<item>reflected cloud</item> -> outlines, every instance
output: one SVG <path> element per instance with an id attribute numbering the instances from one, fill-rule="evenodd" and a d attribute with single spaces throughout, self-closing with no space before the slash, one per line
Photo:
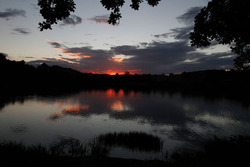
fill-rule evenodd
<path id="1" fill-rule="evenodd" d="M 56 121 L 61 117 L 61 113 L 59 112 L 60 113 L 55 113 L 50 115 L 49 118 L 49 120 Z"/>
<path id="2" fill-rule="evenodd" d="M 215 126 L 221 127 L 222 126 L 235 125 L 239 123 L 238 121 L 234 120 L 229 117 L 221 116 L 212 115 L 208 113 L 204 113 L 206 114 L 198 115 L 195 117 L 195 120 L 199 121 L 203 121 L 211 124 Z"/>
<path id="3" fill-rule="evenodd" d="M 82 105 L 76 104 L 78 105 L 76 105 L 72 107 L 65 108 L 65 109 L 59 112 L 52 114 L 49 116 L 49 120 L 55 121 L 62 117 L 62 116 L 67 115 L 80 116 L 81 114 L 81 112 L 87 111 L 89 109 L 89 105 L 86 104 Z"/>
<path id="4" fill-rule="evenodd" d="M 24 133 L 28 131 L 28 129 L 26 125 L 25 124 L 21 124 L 19 125 L 18 125 L 11 127 L 11 131 L 17 134 L 22 133 Z"/>

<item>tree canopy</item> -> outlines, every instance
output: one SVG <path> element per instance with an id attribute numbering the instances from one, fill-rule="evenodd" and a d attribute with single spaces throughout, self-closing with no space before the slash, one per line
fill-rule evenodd
<path id="1" fill-rule="evenodd" d="M 205 46 L 209 46 L 213 41 L 217 41 L 220 44 L 229 44 L 233 52 L 240 55 L 239 57 L 235 59 L 235 67 L 243 67 L 244 64 L 249 63 L 250 59 L 249 51 L 250 47 L 250 9 L 249 11 L 250 4 L 250 0 L 213 0 L 197 14 L 195 18 L 195 23 L 193 32 L 190 33 L 191 45 L 199 47 Z"/>
<path id="2" fill-rule="evenodd" d="M 57 22 L 70 16 L 70 12 L 74 12 L 76 7 L 75 8 L 75 4 L 73 0 L 38 0 L 38 4 L 40 7 L 41 8 L 40 11 L 41 14 L 45 20 L 46 21 L 40 22 L 39 23 L 39 27 L 42 32 L 45 29 L 52 29 L 50 25 L 57 24 Z"/>

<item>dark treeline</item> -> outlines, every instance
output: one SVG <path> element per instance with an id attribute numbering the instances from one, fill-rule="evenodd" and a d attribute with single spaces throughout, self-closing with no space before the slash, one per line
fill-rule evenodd
<path id="1" fill-rule="evenodd" d="M 119 88 L 142 89 L 156 89 L 179 90 L 189 92 L 198 92 L 202 91 L 217 92 L 228 92 L 235 93 L 244 91 L 244 92 L 248 91 L 248 86 L 250 83 L 250 71 L 240 71 L 232 70 L 228 71 L 220 70 L 213 70 L 190 72 L 186 72 L 176 75 L 172 74 L 168 75 L 153 75 L 149 74 L 135 75 L 114 75 L 83 73 L 69 68 L 65 68 L 58 66 L 49 66 L 46 64 L 42 64 L 37 67 L 27 64 L 23 61 L 12 61 L 8 60 L 2 55 L 0 55 L 0 63 L 1 89 L 11 91 L 11 90 L 40 91 L 48 90 L 47 91 L 55 90 L 64 91 L 76 89 L 95 88 Z"/>

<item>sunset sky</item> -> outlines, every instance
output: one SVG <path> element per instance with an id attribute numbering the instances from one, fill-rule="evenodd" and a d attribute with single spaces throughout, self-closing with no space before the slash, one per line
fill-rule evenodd
<path id="1" fill-rule="evenodd" d="M 43 21 L 37 5 L 38 0 L 0 0 L 0 52 L 7 56 L 8 59 L 20 61 L 21 60 L 33 65 L 38 65 L 45 62 L 49 65 L 59 65 L 65 67 L 69 67 L 84 72 L 113 74 L 128 71 L 133 74 L 137 74 L 148 73 L 155 74 L 212 69 L 225 69 L 232 68 L 235 55 L 231 53 L 229 47 L 215 44 L 208 48 L 199 49 L 190 46 L 189 38 L 189 34 L 192 30 L 194 17 L 202 7 L 206 6 L 209 0 L 162 0 L 157 7 L 150 7 L 146 2 L 142 3 L 138 12 L 130 8 L 131 1 L 127 0 L 121 10 L 122 14 L 122 18 L 119 24 L 114 26 L 107 23 L 110 11 L 107 11 L 102 5 L 99 0 L 75 0 L 76 6 L 76 11 L 68 18 L 52 26 L 53 30 L 45 30 L 41 32 L 38 28 L 38 23 Z"/>

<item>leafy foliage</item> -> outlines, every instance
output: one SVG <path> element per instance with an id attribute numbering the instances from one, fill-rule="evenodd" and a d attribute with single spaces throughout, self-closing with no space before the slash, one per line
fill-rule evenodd
<path id="1" fill-rule="evenodd" d="M 121 20 L 119 19 L 122 18 L 120 11 L 120 7 L 122 7 L 124 5 L 125 1 L 123 0 L 101 0 L 102 5 L 108 10 L 112 10 L 112 11 L 109 18 L 109 24 L 113 24 L 113 25 L 117 23 L 117 20 Z"/>
<path id="2" fill-rule="evenodd" d="M 203 46 L 207 46 L 211 45 L 211 42 L 215 40 L 220 44 L 229 44 L 233 52 L 245 56 L 246 51 L 250 49 L 250 9 L 249 11 L 250 1 L 248 0 L 213 0 L 208 3 L 207 7 L 204 7 L 200 12 L 195 18 L 195 24 L 193 32 L 191 32 L 190 37 L 192 46 L 202 47 Z M 237 66 L 240 66 L 241 62 L 238 58 L 235 62 Z M 244 58 L 240 58 L 240 60 L 247 60 Z"/>
<path id="3" fill-rule="evenodd" d="M 234 59 L 234 60 L 235 64 L 234 62 L 235 67 L 239 70 L 242 69 L 249 70 L 250 56 L 250 49 L 246 50 L 245 52 L 241 53 L 241 55 Z"/>
<path id="4" fill-rule="evenodd" d="M 39 23 L 39 27 L 42 32 L 45 29 L 52 29 L 50 25 L 57 24 L 58 19 L 59 20 L 61 20 L 66 18 L 69 17 L 70 13 L 70 12 L 74 12 L 75 8 L 75 4 L 73 0 L 38 0 L 38 4 L 40 7 L 41 8 L 40 11 L 41 14 L 45 20 L 45 21 Z"/>
<path id="5" fill-rule="evenodd" d="M 237 53 L 241 53 L 246 46 L 250 44 L 250 31 L 249 33 L 250 26 L 249 21 L 250 23 L 250 12 L 249 8 L 250 4 L 250 1 L 246 0 L 214 0 L 209 2 L 207 7 L 204 7 L 201 11 L 195 18 L 195 25 L 194 30 L 191 34 L 191 41 L 192 45 L 201 46 L 206 46 L 210 45 L 212 40 L 216 40 L 221 44 L 232 44 L 233 51 Z"/>

